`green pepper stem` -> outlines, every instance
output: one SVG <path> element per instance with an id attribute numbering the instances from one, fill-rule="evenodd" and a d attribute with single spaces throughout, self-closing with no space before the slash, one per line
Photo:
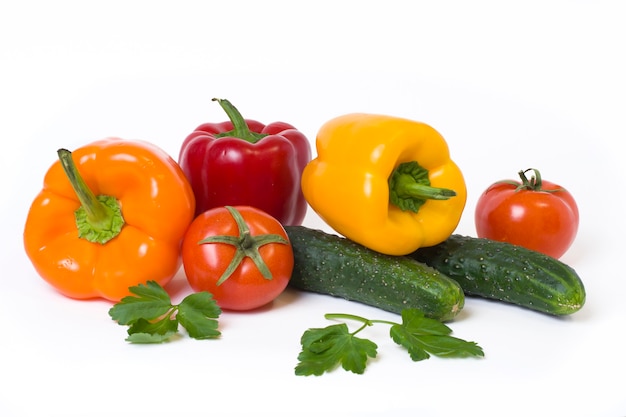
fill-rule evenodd
<path id="1" fill-rule="evenodd" d="M 225 99 L 213 98 L 212 101 L 217 101 L 228 116 L 233 126 L 233 130 L 216 135 L 216 137 L 233 136 L 245 140 L 251 143 L 255 143 L 267 135 L 251 131 L 241 113 L 229 101 Z"/>
<path id="2" fill-rule="evenodd" d="M 419 165 L 416 161 L 412 161 L 401 164 L 394 170 L 389 178 L 389 190 L 390 202 L 404 211 L 410 211 L 417 212 L 422 205 L 428 200 L 446 200 L 452 197 L 456 196 L 456 191 L 444 188 L 431 187 L 427 170 Z"/>
<path id="3" fill-rule="evenodd" d="M 445 200 L 456 195 L 456 192 L 452 190 L 441 188 L 437 188 L 419 183 L 411 176 L 407 174 L 402 174 L 397 178 L 395 190 L 400 197 L 410 197 L 422 199 L 426 199 Z"/>
<path id="4" fill-rule="evenodd" d="M 98 221 L 98 219 L 104 218 L 106 214 L 106 211 L 101 203 L 97 199 L 95 195 L 84 181 L 77 168 L 72 158 L 70 150 L 64 149 L 59 149 L 57 152 L 61 164 L 81 204 L 85 210 L 88 218 L 91 221 Z"/>
<path id="5" fill-rule="evenodd" d="M 124 224 L 120 206 L 118 201 L 113 197 L 102 195 L 96 196 L 84 181 L 73 160 L 71 152 L 66 149 L 59 149 L 57 152 L 61 165 L 81 205 L 75 212 L 76 225 L 78 230 L 79 237 L 94 243 L 98 243 L 103 244 L 117 236 L 120 232 Z"/>

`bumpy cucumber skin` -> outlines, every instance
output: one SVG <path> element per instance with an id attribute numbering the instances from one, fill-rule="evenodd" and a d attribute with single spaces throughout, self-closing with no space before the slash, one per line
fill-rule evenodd
<path id="1" fill-rule="evenodd" d="M 585 302 L 586 294 L 584 286 L 579 276 L 574 269 L 554 258 L 511 244 L 480 238 L 457 235 L 452 235 L 449 239 L 436 246 L 419 249 L 408 256 L 433 267 L 458 282 L 467 294 L 514 304 L 544 313 L 558 316 L 571 314 L 581 309 Z"/>
<path id="2" fill-rule="evenodd" d="M 300 226 L 285 226 L 295 256 L 294 268 L 289 285 L 294 288 L 338 297 L 376 307 L 391 312 L 398 313 L 407 308 L 418 308 L 428 317 L 442 321 L 452 320 L 463 308 L 465 299 L 464 291 L 457 283 L 435 269 L 407 257 L 400 257 L 381 254 L 347 239 L 318 230 Z"/>

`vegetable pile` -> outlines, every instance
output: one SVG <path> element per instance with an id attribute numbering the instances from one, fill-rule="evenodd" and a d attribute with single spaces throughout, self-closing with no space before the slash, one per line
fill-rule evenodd
<path id="1" fill-rule="evenodd" d="M 223 312 L 255 310 L 274 301 L 287 287 L 346 299 L 398 314 L 400 321 L 369 319 L 348 313 L 327 313 L 326 319 L 359 322 L 361 326 L 351 332 L 346 322 L 304 331 L 295 375 L 320 375 L 338 368 L 362 375 L 379 346 L 357 335 L 376 324 L 390 326 L 390 339 L 405 349 L 414 362 L 434 356 L 463 358 L 485 356 L 479 344 L 454 337 L 445 322 L 452 322 L 465 306 L 465 296 L 484 297 L 554 316 L 571 315 L 584 307 L 585 287 L 574 269 L 558 260 L 574 242 L 580 216 L 574 199 L 566 189 L 543 179 L 538 169 L 519 171 L 520 181 L 496 181 L 480 196 L 475 209 L 477 237 L 454 234 L 466 204 L 467 190 L 462 170 L 452 161 L 447 143 L 435 129 L 424 123 L 385 115 L 347 114 L 322 124 L 316 137 L 316 158 L 306 137 L 289 123 L 277 122 L 266 125 L 244 117 L 228 100 L 214 99 L 228 115 L 229 121 L 201 124 L 182 142 L 178 163 L 155 145 L 144 141 L 107 138 L 71 151 L 59 148 L 58 159 L 46 173 L 42 189 L 31 204 L 24 229 L 24 248 L 37 273 L 61 294 L 74 299 L 103 298 L 113 303 L 108 315 L 120 325 L 128 326 L 128 343 L 162 343 L 178 335 L 181 326 L 192 339 L 215 339 L 221 337 L 218 319 Z M 174 306 L 166 286 L 182 267 L 192 292 Z M 337 234 L 302 226 L 308 206 Z"/>

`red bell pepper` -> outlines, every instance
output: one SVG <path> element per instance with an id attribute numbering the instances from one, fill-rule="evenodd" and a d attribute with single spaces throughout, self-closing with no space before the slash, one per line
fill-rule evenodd
<path id="1" fill-rule="evenodd" d="M 223 206 L 248 205 L 264 211 L 278 220 L 284 225 L 299 225 L 303 222 L 307 208 L 307 203 L 302 193 L 300 183 L 302 171 L 311 158 L 311 147 L 307 137 L 288 123 L 276 122 L 266 125 L 254 120 L 244 119 L 237 109 L 226 99 L 212 99 L 218 102 L 231 120 L 220 123 L 206 123 L 199 126 L 184 141 L 181 147 L 179 158 L 179 164 L 190 182 L 196 198 L 196 216 L 212 208 Z"/>

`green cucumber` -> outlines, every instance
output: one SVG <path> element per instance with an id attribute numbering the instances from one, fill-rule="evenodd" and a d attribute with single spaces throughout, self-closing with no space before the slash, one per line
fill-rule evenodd
<path id="1" fill-rule="evenodd" d="M 518 305 L 526 308 L 553 315 L 568 315 L 580 310 L 585 303 L 586 295 L 584 286 L 579 276 L 573 268 L 554 258 L 519 246 L 487 239 L 456 235 L 452 235 L 446 241 L 431 247 L 421 248 L 408 256 L 414 259 L 423 262 L 445 274 L 459 283 L 467 295 L 473 295 Z"/>
<path id="2" fill-rule="evenodd" d="M 428 317 L 442 321 L 448 321 L 455 317 L 464 306 L 465 296 L 463 290 L 457 283 L 435 269 L 407 257 L 385 255 L 367 248 L 348 239 L 302 226 L 285 226 L 294 254 L 294 268 L 289 285 L 298 289 L 338 297 L 376 307 L 390 312 L 399 313 L 404 309 L 411 308 L 419 309 Z"/>

